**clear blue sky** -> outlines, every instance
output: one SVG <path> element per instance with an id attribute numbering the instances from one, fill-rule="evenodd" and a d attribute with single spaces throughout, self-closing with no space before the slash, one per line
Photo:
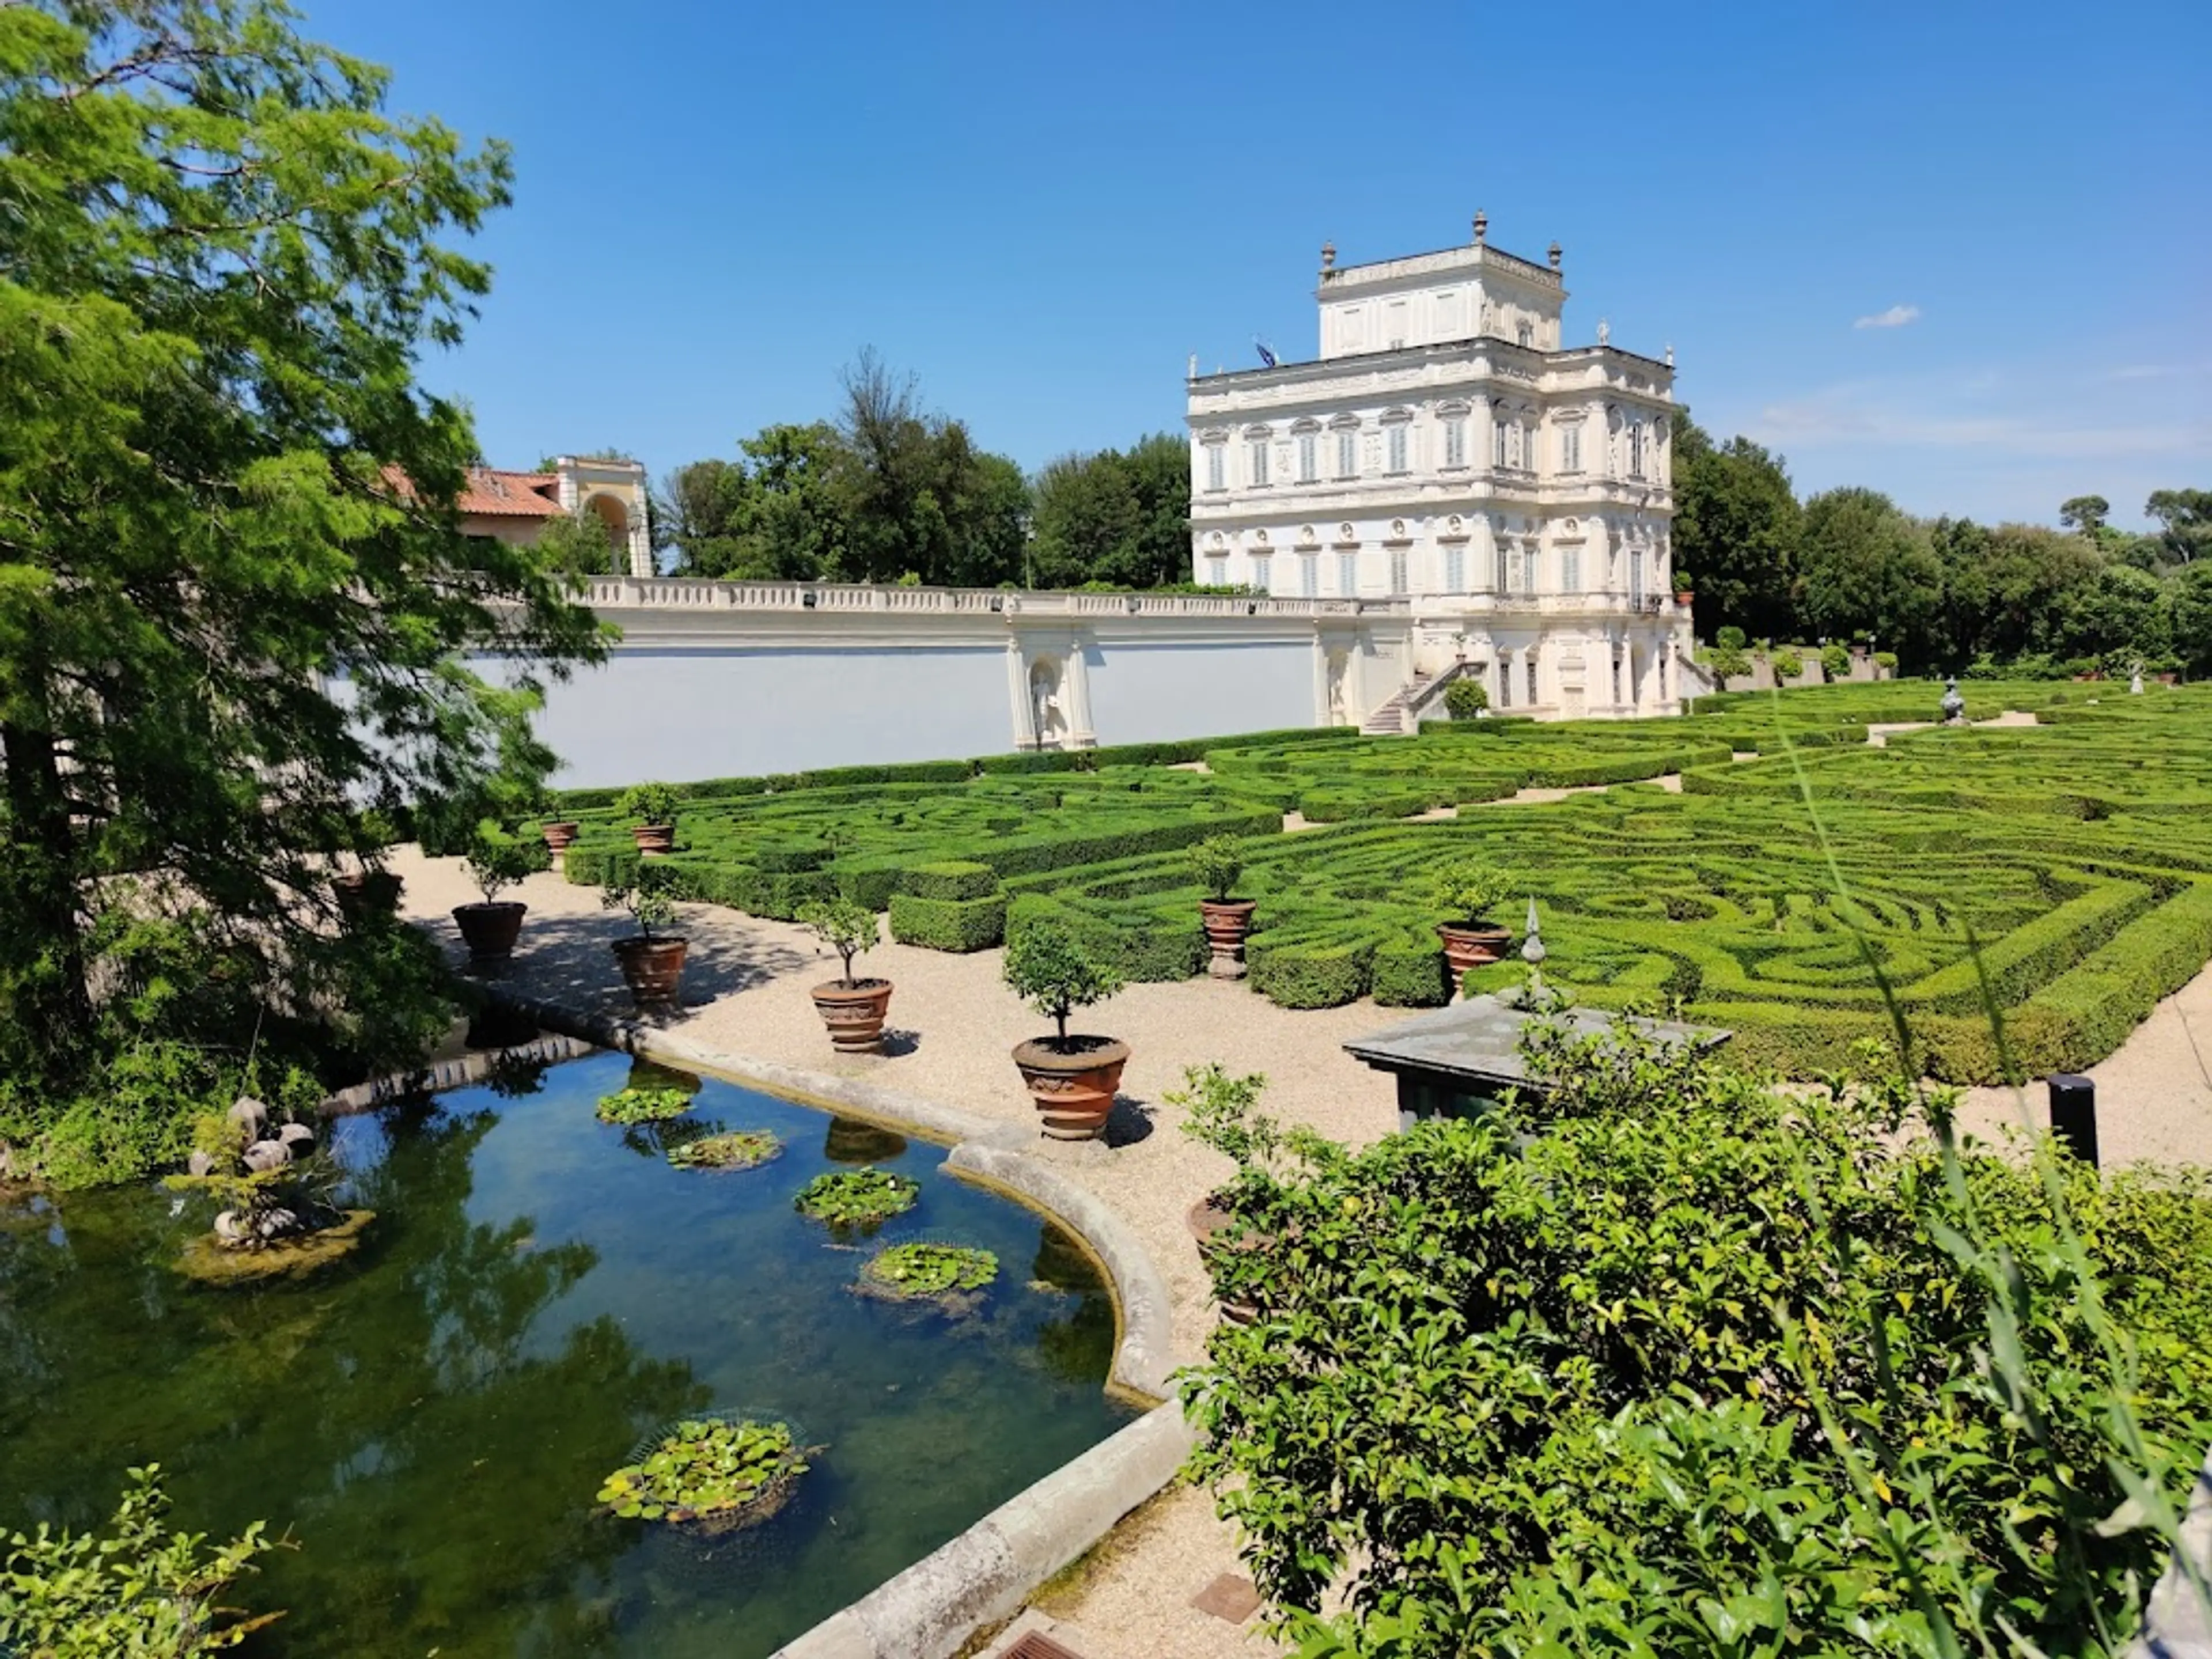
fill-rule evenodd
<path id="1" fill-rule="evenodd" d="M 1865 483 L 1914 510 L 2050 521 L 2065 495 L 2103 493 L 2130 523 L 2151 488 L 2212 483 L 2212 1 L 1524 5 L 844 4 L 580 3 L 574 0 L 309 0 L 309 32 L 396 70 L 393 105 L 514 145 L 517 202 L 480 239 L 498 274 L 480 325 L 426 375 L 472 401 L 489 457 L 514 465 L 559 449 L 626 447 L 659 475 L 771 423 L 831 415 L 840 368 L 865 344 L 919 376 L 926 399 L 1024 465 L 1181 426 L 1184 364 L 1249 366 L 1255 332 L 1291 357 L 1315 352 L 1314 275 L 1324 239 L 1352 263 L 1456 243 L 1482 207 L 1495 245 L 1539 258 L 1554 237 L 1565 246 L 1568 343 L 1589 342 L 1601 315 L 1622 347 L 1679 353 L 1678 394 L 1717 436 L 1744 431 L 1784 452 L 1802 489 Z"/>

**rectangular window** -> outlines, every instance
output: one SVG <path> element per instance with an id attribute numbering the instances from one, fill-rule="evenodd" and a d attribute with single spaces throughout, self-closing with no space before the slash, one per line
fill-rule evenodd
<path id="1" fill-rule="evenodd" d="M 1631 422 L 1628 432 L 1628 471 L 1630 478 L 1641 480 L 1644 475 L 1644 435 L 1642 422 Z"/>
<path id="2" fill-rule="evenodd" d="M 1526 659 L 1527 700 L 1532 707 L 1539 702 L 1538 676 L 1538 662 L 1533 651 Z"/>
<path id="3" fill-rule="evenodd" d="M 1390 558 L 1390 591 L 1393 595 L 1401 595 L 1408 592 L 1408 556 L 1405 548 L 1392 549 Z"/>
<path id="4" fill-rule="evenodd" d="M 1215 492 L 1226 489 L 1225 469 L 1225 444 L 1213 443 L 1206 447 L 1207 467 L 1207 489 Z"/>
<path id="5" fill-rule="evenodd" d="M 1314 483 L 1317 477 L 1317 436 L 1312 433 L 1300 434 L 1297 440 L 1298 480 L 1302 483 Z"/>
<path id="6" fill-rule="evenodd" d="M 1250 560 L 1250 585 L 1261 593 L 1272 593 L 1272 559 L 1267 555 L 1254 555 Z"/>
<path id="7" fill-rule="evenodd" d="M 1248 464 L 1250 485 L 1255 488 L 1265 488 L 1268 482 L 1268 447 L 1266 440 L 1253 440 L 1248 445 Z"/>
<path id="8" fill-rule="evenodd" d="M 1465 553 L 1463 549 L 1456 544 L 1446 548 L 1444 558 L 1446 592 L 1454 594 L 1465 592 Z"/>
<path id="9" fill-rule="evenodd" d="M 1356 595 L 1358 589 L 1358 560 L 1356 552 L 1344 551 L 1339 553 L 1337 560 L 1337 588 L 1340 596 L 1349 597 Z"/>
<path id="10" fill-rule="evenodd" d="M 1305 555 L 1300 556 L 1300 589 L 1303 597 L 1311 598 L 1318 596 L 1318 556 L 1314 555 Z"/>
<path id="11" fill-rule="evenodd" d="M 1387 430 L 1387 454 L 1386 471 L 1394 474 L 1407 471 L 1407 427 L 1404 422 L 1392 424 Z"/>
<path id="12" fill-rule="evenodd" d="M 1579 593 L 1582 590 L 1581 548 L 1570 546 L 1562 550 L 1562 590 L 1570 593 Z"/>
<path id="13" fill-rule="evenodd" d="M 1503 542 L 1494 544 L 1493 552 L 1492 591 L 1501 595 L 1508 591 L 1508 552 Z"/>
<path id="14" fill-rule="evenodd" d="M 1502 467 L 1507 464 L 1507 425 L 1502 418 L 1492 422 L 1492 466 Z"/>
<path id="15" fill-rule="evenodd" d="M 1226 557 L 1222 556 L 1209 556 L 1206 562 L 1206 574 L 1204 580 L 1206 586 L 1223 588 L 1228 585 Z"/>
<path id="16" fill-rule="evenodd" d="M 1462 417 L 1452 416 L 1444 422 L 1444 465 L 1448 468 L 1457 469 L 1465 466 L 1465 422 Z"/>
<path id="17" fill-rule="evenodd" d="M 1540 426 L 1532 422 L 1526 428 L 1523 440 L 1522 453 L 1526 467 L 1533 472 L 1540 471 Z"/>
<path id="18" fill-rule="evenodd" d="M 1578 423 L 1562 428 L 1561 465 L 1564 471 L 1570 473 L 1578 472 L 1582 470 L 1581 452 L 1581 428 Z"/>
<path id="19" fill-rule="evenodd" d="M 1351 479 L 1358 475 L 1358 435 L 1356 430 L 1346 428 L 1339 430 L 1337 436 L 1336 474 L 1340 479 Z"/>
<path id="20" fill-rule="evenodd" d="M 1640 605 L 1644 598 L 1644 575 L 1643 556 L 1640 549 L 1630 549 L 1626 555 L 1628 568 L 1630 595 L 1633 605 Z"/>

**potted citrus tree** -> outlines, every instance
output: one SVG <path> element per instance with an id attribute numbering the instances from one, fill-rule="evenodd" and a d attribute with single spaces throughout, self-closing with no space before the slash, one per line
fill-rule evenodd
<path id="1" fill-rule="evenodd" d="M 647 782 L 628 787 L 617 801 L 617 811 L 630 822 L 632 834 L 639 853 L 647 855 L 665 854 L 672 850 L 680 799 L 674 787 L 662 782 Z"/>
<path id="2" fill-rule="evenodd" d="M 1513 878 L 1500 866 L 1481 856 L 1468 856 L 1439 869 L 1431 878 L 1428 895 L 1431 904 L 1447 918 L 1436 927 L 1455 979 L 1474 968 L 1502 960 L 1511 939 L 1508 930 L 1489 921 L 1489 912 L 1510 894 Z"/>
<path id="3" fill-rule="evenodd" d="M 635 1001 L 641 1006 L 665 1006 L 677 1001 L 689 939 L 665 931 L 676 921 L 674 904 L 663 894 L 634 884 L 611 884 L 602 894 L 603 906 L 626 909 L 640 930 L 636 934 L 614 940 L 610 945 Z"/>
<path id="4" fill-rule="evenodd" d="M 500 893 L 522 881 L 529 872 L 532 860 L 520 842 L 507 838 L 494 839 L 479 835 L 464 859 L 466 872 L 483 896 L 481 902 L 453 907 L 452 913 L 473 962 L 483 963 L 506 961 L 513 953 L 527 908 L 520 902 L 500 900 Z"/>
<path id="5" fill-rule="evenodd" d="M 887 977 L 855 977 L 853 968 L 854 958 L 879 941 L 878 918 L 874 910 L 842 896 L 829 901 L 808 902 L 799 908 L 798 918 L 823 944 L 838 953 L 843 963 L 842 978 L 813 987 L 810 994 L 838 1053 L 864 1053 L 881 1050 L 883 1027 L 894 987 Z"/>
<path id="6" fill-rule="evenodd" d="M 1012 1049 L 1013 1059 L 1042 1117 L 1042 1132 L 1048 1138 L 1072 1140 L 1102 1136 L 1130 1050 L 1126 1043 L 1107 1036 L 1067 1032 L 1067 1018 L 1074 1010 L 1099 1003 L 1121 988 L 1122 978 L 1111 966 L 1094 959 L 1064 926 L 1048 917 L 1021 929 L 1006 947 L 1003 978 L 1039 1014 L 1055 1021 L 1054 1035 L 1024 1041 Z"/>
<path id="7" fill-rule="evenodd" d="M 1212 954 L 1208 971 L 1212 977 L 1243 979 L 1247 972 L 1244 949 L 1256 902 L 1235 899 L 1233 891 L 1243 869 L 1241 844 L 1233 837 L 1214 836 L 1193 846 L 1186 856 L 1206 896 L 1199 907 Z"/>

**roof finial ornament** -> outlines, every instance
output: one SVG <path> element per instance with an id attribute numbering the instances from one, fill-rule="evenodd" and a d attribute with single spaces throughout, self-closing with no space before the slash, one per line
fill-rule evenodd
<path id="1" fill-rule="evenodd" d="M 1486 243 L 1488 220 L 1486 212 L 1478 209 L 1473 219 L 1473 240 L 1475 246 L 1480 246 Z"/>
<path id="2" fill-rule="evenodd" d="M 1193 352 L 1188 355 L 1188 362 L 1187 379 L 1194 380 L 1199 376 L 1199 360 L 1196 353 Z"/>
<path id="3" fill-rule="evenodd" d="M 1325 272 L 1331 270 L 1334 268 L 1337 250 L 1332 241 L 1325 241 L 1322 247 L 1321 257 L 1322 270 Z"/>
<path id="4" fill-rule="evenodd" d="M 1675 366 L 1674 351 L 1670 341 L 1665 347 L 1664 360 L 1667 366 L 1671 369 Z"/>
<path id="5" fill-rule="evenodd" d="M 1550 245 L 1547 251 L 1549 268 L 1554 271 L 1559 271 L 1561 268 L 1563 248 L 1555 239 Z"/>
<path id="6" fill-rule="evenodd" d="M 1597 326 L 1597 342 L 1600 346 L 1609 345 L 1610 331 L 1608 319 L 1601 318 Z"/>

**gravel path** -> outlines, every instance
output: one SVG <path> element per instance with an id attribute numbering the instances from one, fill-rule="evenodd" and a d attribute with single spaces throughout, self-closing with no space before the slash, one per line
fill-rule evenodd
<path id="1" fill-rule="evenodd" d="M 1134 985 L 1079 1022 L 1129 1041 L 1133 1051 L 1106 1145 L 1036 1141 L 1035 1149 L 1109 1204 L 1145 1243 L 1170 1287 L 1177 1360 L 1195 1362 L 1212 1320 L 1209 1288 L 1184 1216 L 1232 1167 L 1180 1133 L 1181 1113 L 1163 1097 L 1180 1084 L 1182 1067 L 1216 1060 L 1234 1072 L 1267 1073 L 1266 1110 L 1346 1143 L 1366 1144 L 1396 1127 L 1393 1084 L 1343 1054 L 1341 1042 L 1404 1017 L 1364 1002 L 1329 1011 L 1285 1012 L 1232 981 Z M 836 975 L 837 963 L 800 928 L 710 906 L 684 906 L 681 927 L 691 939 L 684 1007 L 669 1023 L 694 1039 L 728 1051 L 880 1083 L 1017 1123 L 1036 1121 L 1007 1051 L 1042 1025 L 1000 981 L 1000 951 L 958 957 L 886 943 L 863 957 L 861 969 L 896 981 L 885 1055 L 835 1055 L 806 991 Z M 1283 1650 L 1255 1630 L 1192 1608 L 1190 1599 L 1223 1573 L 1241 1573 L 1232 1536 L 1201 1492 L 1174 1488 L 1115 1531 L 1085 1568 L 1061 1576 L 1039 1604 L 1066 1626 L 1062 1639 L 1088 1659 L 1252 1659 Z M 2107 1164 L 2141 1158 L 2212 1163 L 2212 973 L 2204 973 L 2158 1008 L 2121 1050 L 2090 1073 L 2100 1082 L 2101 1147 Z M 599 907 L 597 891 L 538 874 L 510 895 L 531 906 L 520 948 L 505 978 L 517 988 L 576 1006 L 629 1012 L 629 1000 L 606 946 L 629 922 Z M 449 907 L 476 898 L 455 860 L 427 860 L 410 847 L 391 861 L 405 880 L 404 908 L 460 953 Z M 2045 1118 L 2041 1089 L 1970 1091 L 1965 1121 L 1986 1129 Z"/>

